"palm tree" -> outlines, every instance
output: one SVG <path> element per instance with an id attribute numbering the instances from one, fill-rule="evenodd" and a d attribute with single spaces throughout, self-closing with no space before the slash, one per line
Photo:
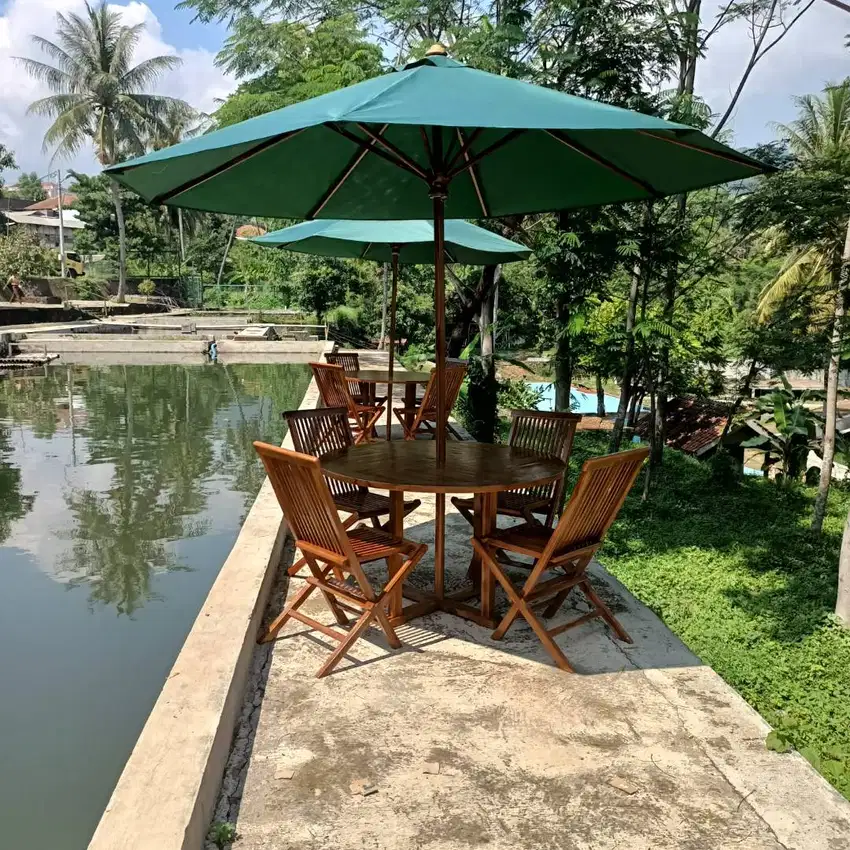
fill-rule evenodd
<path id="1" fill-rule="evenodd" d="M 826 318 L 831 327 L 829 350 L 825 359 L 827 392 L 823 441 L 823 459 L 811 526 L 815 532 L 821 532 L 830 487 L 835 449 L 836 410 L 839 366 L 850 255 L 850 222 L 848 220 L 845 239 L 827 239 L 790 253 L 776 278 L 764 288 L 760 306 L 762 318 L 769 316 L 773 307 L 791 295 L 806 291 L 813 295 L 815 309 L 822 314 L 815 319 Z M 796 99 L 800 117 L 789 125 L 777 125 L 804 169 L 832 171 L 847 173 L 850 169 L 850 80 L 840 85 L 827 87 L 822 96 L 808 95 Z"/>
<path id="2" fill-rule="evenodd" d="M 101 165 L 108 166 L 127 157 L 144 154 L 147 140 L 164 130 L 169 111 L 190 109 L 183 101 L 144 92 L 165 72 L 176 68 L 182 60 L 174 56 L 157 56 L 133 65 L 133 55 L 145 25 L 126 26 L 121 23 L 120 13 L 111 9 L 102 0 L 96 7 L 87 2 L 85 14 L 57 14 L 57 37 L 55 42 L 36 36 L 31 39 L 55 64 L 50 64 L 27 58 L 18 58 L 31 76 L 47 84 L 53 94 L 30 105 L 29 113 L 50 117 L 54 121 L 44 136 L 44 149 L 54 148 L 53 158 L 72 155 L 90 141 Z M 119 280 L 118 301 L 123 303 L 126 286 L 126 234 L 120 190 L 113 180 L 112 189 L 119 235 Z"/>

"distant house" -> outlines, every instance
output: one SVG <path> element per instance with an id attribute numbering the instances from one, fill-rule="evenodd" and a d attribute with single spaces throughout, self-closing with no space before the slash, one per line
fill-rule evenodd
<path id="1" fill-rule="evenodd" d="M 43 246 L 59 249 L 59 231 L 60 219 L 58 212 L 50 213 L 24 210 L 19 212 L 4 212 L 7 227 L 18 226 L 34 232 Z M 73 210 L 63 210 L 61 221 L 64 229 L 64 238 L 66 250 L 70 250 L 73 246 L 75 233 L 85 228 L 85 224 L 80 220 L 77 212 Z"/>
<path id="2" fill-rule="evenodd" d="M 57 195 L 38 202 L 32 203 L 25 207 L 26 211 L 37 212 L 41 212 L 58 214 L 59 199 Z M 69 209 L 77 199 L 77 195 L 65 192 L 62 196 L 62 201 L 63 209 Z"/>
<path id="3" fill-rule="evenodd" d="M 667 406 L 666 427 L 666 445 L 701 458 L 709 457 L 717 448 L 724 430 L 729 412 L 729 404 L 692 397 L 679 397 L 669 401 Z M 649 415 L 644 415 L 639 421 L 635 430 L 644 440 L 648 438 L 652 425 Z"/>

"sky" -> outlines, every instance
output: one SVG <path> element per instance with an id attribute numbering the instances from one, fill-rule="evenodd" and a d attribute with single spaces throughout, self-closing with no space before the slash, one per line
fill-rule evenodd
<path id="1" fill-rule="evenodd" d="M 735 146 L 745 147 L 776 138 L 772 123 L 793 121 L 795 113 L 792 96 L 819 91 L 824 83 L 838 81 L 850 74 L 850 51 L 843 45 L 850 30 L 850 14 L 817 0 L 781 43 L 774 48 L 753 72 L 730 126 Z M 14 152 L 20 170 L 43 173 L 58 167 L 93 172 L 98 169 L 90 151 L 83 151 L 72 160 L 51 162 L 50 152 L 43 152 L 41 144 L 47 121 L 26 114 L 29 103 L 47 93 L 43 84 L 34 81 L 15 63 L 13 56 L 41 57 L 29 38 L 33 33 L 53 39 L 57 12 L 81 11 L 84 0 L 0 0 L 0 142 Z M 176 0 L 118 0 L 112 5 L 121 10 L 126 23 L 146 22 L 147 30 L 138 48 L 137 59 L 171 53 L 184 59 L 181 68 L 163 77 L 156 90 L 185 100 L 203 111 L 213 111 L 216 100 L 225 97 L 237 83 L 215 66 L 214 58 L 227 32 L 221 25 L 193 23 L 191 12 L 175 9 Z M 697 89 L 716 113 L 724 110 L 746 61 L 750 45 L 746 24 L 740 22 L 722 29 L 710 44 L 707 57 L 698 66 Z M 709 20 L 718 0 L 704 0 L 704 23 Z M 4 175 L 7 183 L 14 182 L 15 172 Z"/>

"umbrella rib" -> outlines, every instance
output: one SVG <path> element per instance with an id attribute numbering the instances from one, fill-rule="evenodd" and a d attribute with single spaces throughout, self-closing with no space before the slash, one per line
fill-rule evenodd
<path id="1" fill-rule="evenodd" d="M 396 158 L 385 151 L 380 149 L 371 141 L 367 139 L 362 139 L 339 125 L 329 121 L 325 126 L 362 148 L 365 148 L 367 153 L 371 153 L 385 160 L 395 166 L 411 173 L 420 178 L 427 179 L 419 169 L 414 170 L 405 162 Z"/>
<path id="2" fill-rule="evenodd" d="M 309 128 L 300 128 L 295 130 L 274 136 L 264 140 L 257 145 L 233 159 L 214 168 L 198 177 L 193 178 L 168 191 L 155 196 L 148 202 L 155 205 L 168 202 L 175 197 L 212 179 L 279 143 L 286 141 L 299 134 Z"/>
<path id="3" fill-rule="evenodd" d="M 360 259 L 364 259 L 366 256 L 373 243 L 369 241 L 360 256 Z"/>
<path id="4" fill-rule="evenodd" d="M 357 125 L 361 130 L 376 142 L 388 150 L 422 179 L 428 183 L 429 179 L 425 171 L 398 147 L 373 131 L 367 125 L 358 122 Z"/>
<path id="5" fill-rule="evenodd" d="M 556 140 L 599 165 L 609 170 L 632 183 L 655 198 L 663 197 L 663 193 L 656 189 L 650 184 L 638 178 L 607 159 L 571 138 L 561 131 L 545 130 L 544 132 Z"/>
<path id="6" fill-rule="evenodd" d="M 483 213 L 484 217 L 489 217 L 489 211 L 484 199 L 483 192 L 479 182 L 475 167 L 470 167 L 469 172 L 475 191 Z M 462 130 L 458 127 L 456 129 L 458 139 L 461 146 L 461 150 L 464 150 L 465 146 Z M 468 161 L 469 157 L 468 150 L 463 153 L 464 159 Z"/>
<path id="7" fill-rule="evenodd" d="M 305 218 L 312 219 L 323 209 L 354 171 L 372 147 L 372 145 L 369 146 L 362 148 L 350 159 L 346 167 L 337 179 L 323 194 L 317 205 L 310 210 Z M 379 132 L 383 134 L 389 125 L 385 123 Z"/>
<path id="8" fill-rule="evenodd" d="M 676 139 L 670 138 L 646 131 L 638 130 L 639 134 L 653 139 L 657 141 L 661 141 L 701 153 L 710 155 L 720 159 L 750 168 L 756 172 L 761 173 L 766 169 L 760 164 L 754 164 L 740 157 L 734 156 L 720 151 L 716 151 L 701 147 Z"/>
<path id="9" fill-rule="evenodd" d="M 462 143 L 461 147 L 458 152 L 454 154 L 448 165 L 449 169 L 453 168 L 459 161 L 467 155 L 471 147 L 481 134 L 484 128 L 478 127 L 471 133 L 465 144 Z"/>
<path id="10" fill-rule="evenodd" d="M 481 160 L 515 139 L 526 132 L 526 129 L 514 129 L 507 133 L 499 139 L 478 153 L 468 157 L 464 163 L 450 170 L 446 176 L 447 180 L 451 180 L 455 177 L 474 166 Z"/>

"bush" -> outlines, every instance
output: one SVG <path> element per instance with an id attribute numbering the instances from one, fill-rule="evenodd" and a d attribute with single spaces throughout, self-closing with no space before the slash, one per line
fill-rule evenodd
<path id="1" fill-rule="evenodd" d="M 4 284 L 9 277 L 14 274 L 24 280 L 28 278 L 50 276 L 58 273 L 59 268 L 58 253 L 42 246 L 35 235 L 18 225 L 9 229 L 8 235 L 0 235 L 0 283 Z"/>
<path id="2" fill-rule="evenodd" d="M 523 379 L 507 379 L 500 382 L 498 394 L 499 406 L 506 410 L 537 409 L 543 397 L 544 393 L 542 388 L 535 387 Z"/>
<path id="3" fill-rule="evenodd" d="M 153 295 L 156 291 L 156 286 L 153 281 L 149 279 L 145 279 L 138 284 L 137 290 L 140 295 L 147 296 Z"/>

